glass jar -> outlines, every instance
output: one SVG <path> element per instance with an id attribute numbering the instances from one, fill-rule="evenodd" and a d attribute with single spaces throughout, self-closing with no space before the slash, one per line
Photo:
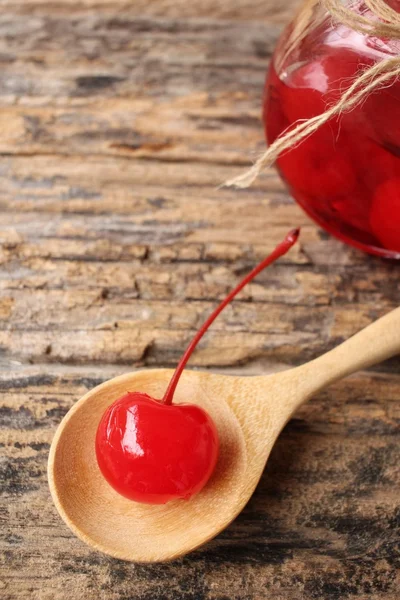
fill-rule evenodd
<path id="1" fill-rule="evenodd" d="M 382 88 L 370 93 L 352 110 L 330 120 L 307 138 L 292 148 L 283 152 L 277 161 L 277 165 L 294 198 L 317 223 L 340 239 L 367 252 L 391 258 L 400 258 L 400 80 L 393 79 Z M 400 55 L 400 41 L 379 38 L 360 33 L 334 21 L 317 3 L 308 11 L 310 15 L 305 34 L 293 46 L 293 32 L 299 28 L 299 19 L 304 20 L 304 12 L 285 30 L 274 54 L 266 83 L 263 115 L 267 140 L 270 144 L 282 133 L 294 127 L 297 122 L 320 114 L 335 103 L 366 67 L 372 66 L 383 59 Z M 344 4 L 367 17 L 372 16 L 362 0 L 351 0 Z M 400 13 L 400 0 L 387 0 L 387 4 Z"/>

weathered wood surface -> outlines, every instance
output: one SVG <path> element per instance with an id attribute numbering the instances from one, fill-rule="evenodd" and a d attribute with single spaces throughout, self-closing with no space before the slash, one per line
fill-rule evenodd
<path id="1" fill-rule="evenodd" d="M 399 303 L 399 266 L 357 253 L 320 232 L 291 201 L 272 169 L 249 191 L 217 190 L 217 185 L 240 170 L 263 144 L 259 116 L 264 74 L 271 51 L 291 5 L 264 1 L 189 3 L 157 0 L 152 2 L 7 0 L 0 1 L 0 386 L 2 563 L 0 567 L 0 596 L 6 600 L 26 599 L 183 600 L 269 599 L 284 600 L 394 600 L 399 598 L 399 461 L 400 378 L 398 358 L 335 385 L 303 408 L 284 430 L 257 491 L 244 513 L 216 540 L 180 562 L 155 566 L 130 565 L 92 552 L 65 528 L 52 505 L 46 483 L 46 460 L 51 438 L 62 416 L 87 389 L 109 377 L 136 368 L 173 365 L 199 323 L 234 282 L 273 246 L 292 225 L 304 226 L 300 245 L 274 267 L 260 276 L 220 318 L 193 357 L 192 366 L 216 368 L 225 372 L 260 373 L 298 364 L 321 353 Z"/>
<path id="2" fill-rule="evenodd" d="M 110 12 L 115 15 L 122 11 L 124 15 L 146 16 L 176 18 L 193 18 L 236 19 L 241 21 L 261 19 L 273 23 L 286 23 L 293 13 L 293 9 L 297 7 L 301 0 L 285 0 L 285 2 L 273 2 L 269 0 L 201 0 L 197 2 L 188 2 L 184 0 L 138 0 L 131 1 L 127 0 L 61 0 L 52 2 L 48 0 L 0 0 L 0 8 L 5 9 L 11 9 L 14 14 L 48 14 L 50 9 L 52 15 L 71 14 L 72 11 L 78 15 L 100 11 L 104 13 Z"/>

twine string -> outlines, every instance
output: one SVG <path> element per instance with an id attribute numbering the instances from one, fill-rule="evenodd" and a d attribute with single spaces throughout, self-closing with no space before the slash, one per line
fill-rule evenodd
<path id="1" fill-rule="evenodd" d="M 273 164 L 281 153 L 296 146 L 330 119 L 354 108 L 372 92 L 383 87 L 393 79 L 400 76 L 400 56 L 395 56 L 381 61 L 363 71 L 335 104 L 319 115 L 298 123 L 294 128 L 281 134 L 258 159 L 248 171 L 226 182 L 225 185 L 243 188 L 249 187 L 255 180 L 263 169 Z M 364 0 L 365 4 L 372 14 L 372 19 L 356 13 L 350 8 L 344 6 L 341 0 L 318 0 L 320 4 L 329 12 L 333 20 L 364 34 L 393 39 L 400 39 L 400 15 L 386 4 L 385 0 Z M 295 32 L 298 39 L 299 32 Z M 313 0 L 313 5 L 317 4 Z M 307 26 L 303 29 L 307 31 Z"/>

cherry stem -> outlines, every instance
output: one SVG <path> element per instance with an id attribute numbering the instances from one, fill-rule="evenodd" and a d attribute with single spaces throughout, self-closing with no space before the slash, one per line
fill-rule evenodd
<path id="1" fill-rule="evenodd" d="M 292 246 L 296 243 L 300 233 L 300 227 L 289 232 L 283 241 L 277 246 L 273 252 L 256 266 L 229 294 L 212 313 L 203 324 L 190 343 L 179 362 L 173 375 L 162 401 L 167 405 L 172 404 L 174 393 L 182 373 L 192 353 L 200 340 L 217 317 L 222 311 L 245 286 L 263 270 L 280 257 L 287 253 Z"/>

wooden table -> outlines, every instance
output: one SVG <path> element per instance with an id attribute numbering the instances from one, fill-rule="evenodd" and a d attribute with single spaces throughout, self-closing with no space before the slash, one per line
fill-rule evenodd
<path id="1" fill-rule="evenodd" d="M 173 366 L 198 326 L 214 305 L 292 226 L 302 225 L 301 243 L 278 264 L 258 277 L 219 318 L 193 358 L 191 366 L 235 373 L 265 373 L 298 364 L 320 354 L 399 304 L 399 265 L 363 255 L 330 238 L 309 221 L 289 197 L 273 168 L 249 190 L 216 189 L 220 183 L 241 171 L 263 146 L 260 106 L 265 71 L 277 37 L 295 2 L 283 4 L 269 0 L 203 0 L 198 7 L 184 0 L 62 0 L 1 0 L 0 35 L 0 337 L 2 537 L 3 561 L 0 574 L 0 595 L 3 600 L 198 600 L 257 599 L 292 600 L 399 599 L 399 447 L 400 389 L 398 358 L 335 385 L 300 410 L 279 439 L 257 491 L 244 512 L 220 537 L 186 558 L 170 564 L 143 566 L 125 563 L 91 551 L 65 527 L 52 505 L 46 481 L 46 461 L 52 436 L 63 415 L 86 390 L 108 378 L 135 368 Z"/>

